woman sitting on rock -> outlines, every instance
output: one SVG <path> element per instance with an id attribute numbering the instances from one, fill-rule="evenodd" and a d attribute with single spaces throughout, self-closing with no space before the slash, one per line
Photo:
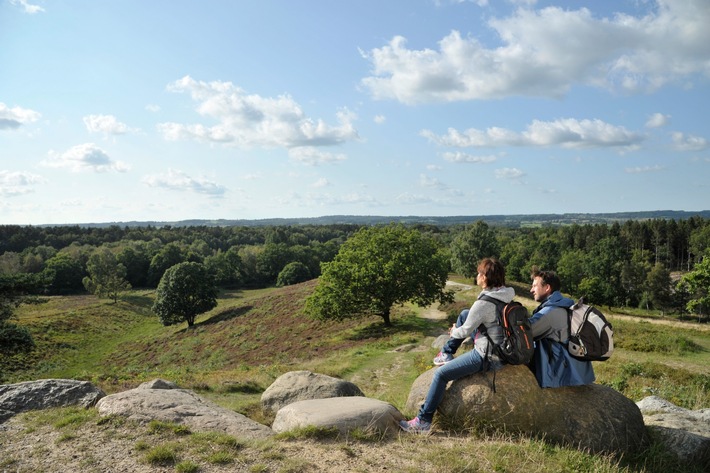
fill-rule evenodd
<path id="1" fill-rule="evenodd" d="M 485 258 L 478 264 L 476 282 L 482 289 L 477 299 L 471 307 L 464 323 L 457 328 L 455 323 L 449 331 L 451 338 L 463 339 L 475 333 L 482 324 L 486 328 L 487 337 L 480 333 L 476 334 L 473 349 L 455 358 L 448 360 L 436 369 L 427 396 L 416 417 L 408 421 L 400 421 L 400 427 L 407 432 L 428 432 L 431 428 L 433 416 L 443 397 L 448 382 L 489 369 L 496 370 L 500 369 L 503 363 L 489 344 L 499 344 L 503 338 L 502 329 L 497 321 L 497 306 L 492 302 L 480 299 L 485 295 L 506 303 L 513 301 L 515 293 L 513 288 L 505 286 L 505 268 L 497 259 Z"/>

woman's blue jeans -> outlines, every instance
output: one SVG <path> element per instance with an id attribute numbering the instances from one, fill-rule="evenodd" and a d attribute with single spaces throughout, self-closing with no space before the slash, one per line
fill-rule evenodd
<path id="1" fill-rule="evenodd" d="M 421 421 L 431 422 L 436 411 L 443 398 L 448 382 L 483 371 L 484 367 L 484 361 L 482 356 L 474 348 L 451 361 L 437 368 L 435 372 L 426 398 L 424 403 L 420 408 L 418 416 Z M 489 369 L 498 370 L 501 366 L 500 362 L 492 361 L 489 365 Z"/>
<path id="2" fill-rule="evenodd" d="M 455 354 L 458 349 L 465 340 L 465 339 L 450 338 L 443 346 L 441 351 L 452 355 Z M 469 309 L 464 309 L 459 315 L 455 324 L 457 328 L 462 326 L 465 322 L 469 313 Z M 472 341 L 475 340 L 475 336 L 479 332 L 475 330 L 471 336 Z"/>

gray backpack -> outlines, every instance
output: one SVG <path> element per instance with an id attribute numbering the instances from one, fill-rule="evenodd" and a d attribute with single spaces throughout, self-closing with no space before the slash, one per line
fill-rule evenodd
<path id="1" fill-rule="evenodd" d="M 607 320 L 603 313 L 596 308 L 585 303 L 582 297 L 578 302 L 568 309 L 569 319 L 569 330 L 568 351 L 575 358 L 586 361 L 605 361 L 610 357 L 614 349 L 612 325 Z"/>

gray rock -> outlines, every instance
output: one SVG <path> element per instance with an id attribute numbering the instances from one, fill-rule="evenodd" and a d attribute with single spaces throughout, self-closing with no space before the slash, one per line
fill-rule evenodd
<path id="1" fill-rule="evenodd" d="M 281 408 L 277 413 L 271 428 L 276 432 L 284 432 L 309 426 L 337 429 L 341 434 L 345 434 L 355 429 L 361 429 L 367 432 L 390 433 L 399 431 L 398 421 L 404 419 L 400 412 L 390 404 L 382 401 L 364 397 L 332 397 L 332 398 L 298 401 Z"/>
<path id="2" fill-rule="evenodd" d="M 640 410 L 633 402 L 611 388 L 595 384 L 584 386 L 541 389 L 532 373 L 526 366 L 506 366 L 496 373 L 496 393 L 492 389 L 493 373 L 471 375 L 450 383 L 434 420 L 443 428 L 462 429 L 483 426 L 497 430 L 543 438 L 550 443 L 568 445 L 593 452 L 635 452 L 647 442 L 646 430 Z M 405 407 L 407 411 L 416 412 L 425 398 L 434 373 L 433 369 L 422 374 L 414 383 Z"/>
<path id="3" fill-rule="evenodd" d="M 292 371 L 284 374 L 276 379 L 263 393 L 261 399 L 262 409 L 266 412 L 275 413 L 285 406 L 294 402 L 305 400 L 330 398 L 335 397 L 365 396 L 358 386 L 352 383 L 344 380 L 308 371 Z"/>
<path id="4" fill-rule="evenodd" d="M 100 415 L 104 416 L 113 415 L 119 415 L 141 423 L 146 423 L 154 420 L 184 424 L 197 431 L 221 431 L 238 437 L 257 438 L 263 438 L 273 435 L 272 429 L 254 421 L 238 413 L 222 407 L 197 395 L 191 391 L 177 388 L 167 389 L 162 388 L 154 389 L 149 388 L 149 384 L 145 383 L 138 388 L 106 396 L 97 403 L 96 407 Z M 162 383 L 154 383 L 159 386 L 166 386 Z"/>
<path id="5" fill-rule="evenodd" d="M 77 406 L 86 407 L 91 407 L 100 399 L 105 396 L 104 392 L 89 382 L 66 379 L 48 379 L 5 385 L 0 385 L 0 423 L 19 413 L 27 411 L 57 407 Z"/>
<path id="6" fill-rule="evenodd" d="M 179 389 L 179 387 L 176 383 L 158 378 L 150 381 L 145 382 L 139 385 L 136 389 Z"/>
<path id="7" fill-rule="evenodd" d="M 636 403 L 643 414 L 644 421 L 653 435 L 658 437 L 663 444 L 682 461 L 690 463 L 705 464 L 710 463 L 710 409 L 704 409 L 695 411 L 679 407 L 668 401 L 656 396 L 649 396 Z"/>

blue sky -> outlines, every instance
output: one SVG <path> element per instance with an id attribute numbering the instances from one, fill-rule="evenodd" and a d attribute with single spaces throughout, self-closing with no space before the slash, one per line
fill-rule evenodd
<path id="1" fill-rule="evenodd" d="M 249 219 L 335 215 L 407 215 L 440 216 L 710 209 L 710 4 L 707 0 L 519 1 L 466 0 L 261 0 L 257 1 L 117 0 L 0 0 L 0 223 L 20 225 L 198 219 Z"/>

